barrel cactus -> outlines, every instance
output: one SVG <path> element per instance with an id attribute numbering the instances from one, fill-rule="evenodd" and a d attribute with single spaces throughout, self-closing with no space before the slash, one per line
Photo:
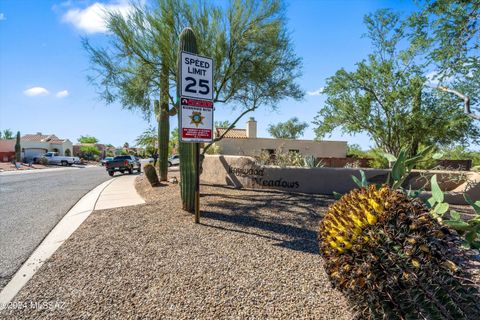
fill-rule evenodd
<path id="1" fill-rule="evenodd" d="M 152 187 L 155 187 L 160 185 L 160 184 L 157 173 L 155 167 L 151 164 L 146 164 L 144 167 L 144 173 Z"/>
<path id="2" fill-rule="evenodd" d="M 455 235 L 443 228 L 430 216 L 428 211 L 420 201 L 407 198 L 403 193 L 393 190 L 386 186 L 380 187 L 370 186 L 366 188 L 354 190 L 344 196 L 328 208 L 327 212 L 319 227 L 320 250 L 325 262 L 325 269 L 333 285 L 346 294 L 356 310 L 358 318 L 373 319 L 480 319 L 479 290 L 468 280 L 468 276 L 460 266 L 457 255 L 452 248 L 456 248 Z"/>

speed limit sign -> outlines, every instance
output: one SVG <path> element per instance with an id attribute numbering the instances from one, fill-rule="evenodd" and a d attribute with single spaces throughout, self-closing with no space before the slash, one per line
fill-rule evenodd
<path id="1" fill-rule="evenodd" d="M 210 58 L 201 56 L 183 51 L 181 53 L 180 83 L 181 91 L 181 96 L 205 100 L 213 100 L 213 60 Z"/>

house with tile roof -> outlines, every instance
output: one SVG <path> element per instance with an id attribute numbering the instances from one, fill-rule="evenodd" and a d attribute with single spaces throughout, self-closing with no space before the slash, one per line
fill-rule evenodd
<path id="1" fill-rule="evenodd" d="M 15 157 L 15 149 L 16 139 L 0 139 L 0 162 L 8 162 L 12 161 Z"/>
<path id="2" fill-rule="evenodd" d="M 274 155 L 277 150 L 281 150 L 285 152 L 297 152 L 305 156 L 313 156 L 317 158 L 345 158 L 347 151 L 347 141 L 303 140 L 264 138 L 257 137 L 257 121 L 252 117 L 247 121 L 245 129 L 231 129 L 225 135 L 227 128 L 216 128 L 214 136 L 219 137 L 225 134 L 223 139 L 215 143 L 219 148 L 219 153 L 226 155 L 234 155 L 257 156 L 262 152 L 267 152 Z"/>
<path id="3" fill-rule="evenodd" d="M 59 139 L 56 135 L 52 134 L 43 134 L 39 132 L 35 134 L 27 134 L 22 136 L 20 142 L 22 150 L 22 159 L 25 159 L 26 162 L 32 161 L 34 158 L 38 157 L 47 152 L 57 152 L 61 156 L 69 156 L 73 155 L 73 146 L 72 142 L 68 139 Z"/>

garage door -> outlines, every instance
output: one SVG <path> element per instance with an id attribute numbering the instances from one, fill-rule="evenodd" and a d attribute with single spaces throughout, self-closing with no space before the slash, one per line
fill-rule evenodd
<path id="1" fill-rule="evenodd" d="M 25 149 L 24 155 L 27 161 L 27 162 L 31 160 L 36 157 L 38 157 L 42 155 L 48 151 L 46 149 L 34 148 L 28 148 L 30 149 Z"/>

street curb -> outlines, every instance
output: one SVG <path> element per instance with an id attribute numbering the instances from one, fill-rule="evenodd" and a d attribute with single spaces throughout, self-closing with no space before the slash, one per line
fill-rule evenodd
<path id="1" fill-rule="evenodd" d="M 115 179 L 109 179 L 91 190 L 78 201 L 49 233 L 31 255 L 19 269 L 0 293 L 0 310 L 6 309 L 15 296 L 40 268 L 46 260 L 52 256 L 54 252 L 58 249 L 89 216 L 94 210 L 98 199 L 103 191 Z"/>
<path id="2" fill-rule="evenodd" d="M 77 166 L 67 167 L 68 168 L 62 167 L 55 168 L 39 169 L 18 170 L 8 171 L 2 171 L 0 172 L 0 176 L 4 176 L 22 174 L 40 173 L 45 172 L 49 172 L 58 171 L 58 172 L 70 170 L 74 170 L 92 168 L 96 168 L 100 166 L 91 166 L 87 165 L 82 167 Z"/>

